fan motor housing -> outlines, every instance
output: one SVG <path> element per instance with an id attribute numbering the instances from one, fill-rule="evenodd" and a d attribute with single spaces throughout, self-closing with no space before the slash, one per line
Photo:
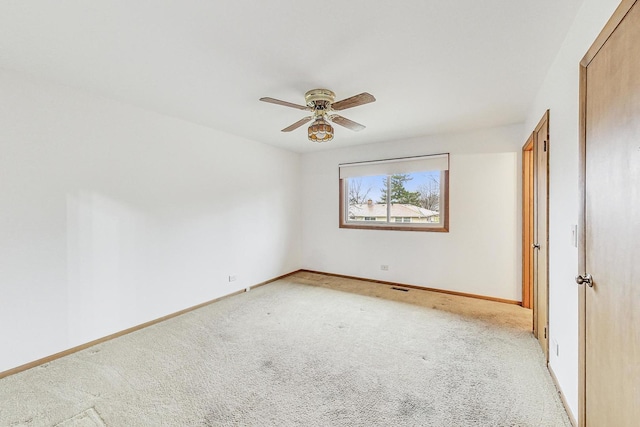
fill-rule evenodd
<path id="1" fill-rule="evenodd" d="M 333 91 L 326 89 L 313 89 L 305 93 L 306 105 L 314 109 L 325 110 L 334 102 L 335 98 L 335 94 Z"/>

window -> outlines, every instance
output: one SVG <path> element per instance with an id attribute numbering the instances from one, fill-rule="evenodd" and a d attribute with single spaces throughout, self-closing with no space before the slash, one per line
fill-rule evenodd
<path id="1" fill-rule="evenodd" d="M 340 228 L 348 228 L 415 231 L 448 231 L 448 184 L 449 154 L 435 155 L 356 163 L 343 164 L 339 165 L 340 177 Z"/>
<path id="2" fill-rule="evenodd" d="M 412 217 L 393 217 L 394 221 L 397 222 L 401 223 L 403 222 L 407 223 L 411 222 Z"/>

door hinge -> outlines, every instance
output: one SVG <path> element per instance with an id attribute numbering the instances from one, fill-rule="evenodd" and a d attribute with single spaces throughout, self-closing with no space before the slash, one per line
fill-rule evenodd
<path id="1" fill-rule="evenodd" d="M 547 339 L 547 328 L 545 325 L 544 330 L 544 338 Z"/>
<path id="2" fill-rule="evenodd" d="M 548 141 L 544 140 L 543 147 L 544 152 L 547 152 L 547 142 Z"/>

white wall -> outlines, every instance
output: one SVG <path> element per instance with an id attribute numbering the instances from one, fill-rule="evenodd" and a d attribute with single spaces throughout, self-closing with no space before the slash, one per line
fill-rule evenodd
<path id="1" fill-rule="evenodd" d="M 463 134 L 437 136 L 304 154 L 301 165 L 302 183 L 303 250 L 302 267 L 308 269 L 449 290 L 515 300 L 521 300 L 520 199 L 519 155 L 523 142 L 521 124 Z M 342 229 L 338 228 L 338 165 L 342 163 L 450 152 L 450 233 Z M 380 271 L 380 264 L 389 265 L 389 271 Z"/>
<path id="2" fill-rule="evenodd" d="M 578 296 L 574 276 L 578 273 L 577 266 L 578 251 L 571 243 L 571 226 L 578 223 L 578 135 L 579 99 L 579 63 L 618 5 L 620 0 L 585 0 L 539 92 L 526 121 L 525 135 L 532 131 L 545 110 L 550 108 L 550 201 L 549 284 L 550 324 L 549 328 L 551 348 L 555 340 L 559 346 L 559 355 L 550 350 L 550 364 L 556 375 L 573 413 L 577 414 L 578 388 Z"/>
<path id="3" fill-rule="evenodd" d="M 0 71 L 0 336 L 0 372 L 19 365 L 132 326 L 229 293 L 300 268 L 299 184 L 299 155 L 60 86 L 33 80 L 10 72 Z M 237 282 L 227 283 L 229 274 L 237 275 Z"/>

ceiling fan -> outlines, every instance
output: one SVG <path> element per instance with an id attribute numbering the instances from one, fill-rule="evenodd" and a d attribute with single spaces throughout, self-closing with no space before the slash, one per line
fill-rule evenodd
<path id="1" fill-rule="evenodd" d="M 296 104 L 268 97 L 260 98 L 260 101 L 266 102 L 312 112 L 312 115 L 305 117 L 291 125 L 283 129 L 282 132 L 290 132 L 298 128 L 309 121 L 314 120 L 308 129 L 308 139 L 315 142 L 323 142 L 333 140 L 334 129 L 327 121 L 327 120 L 345 127 L 354 131 L 364 130 L 365 126 L 341 116 L 337 114 L 333 114 L 334 111 L 339 111 L 373 102 L 376 100 L 371 94 L 364 92 L 358 95 L 335 102 L 335 93 L 327 89 L 313 89 L 305 93 L 305 98 L 306 106 Z"/>

